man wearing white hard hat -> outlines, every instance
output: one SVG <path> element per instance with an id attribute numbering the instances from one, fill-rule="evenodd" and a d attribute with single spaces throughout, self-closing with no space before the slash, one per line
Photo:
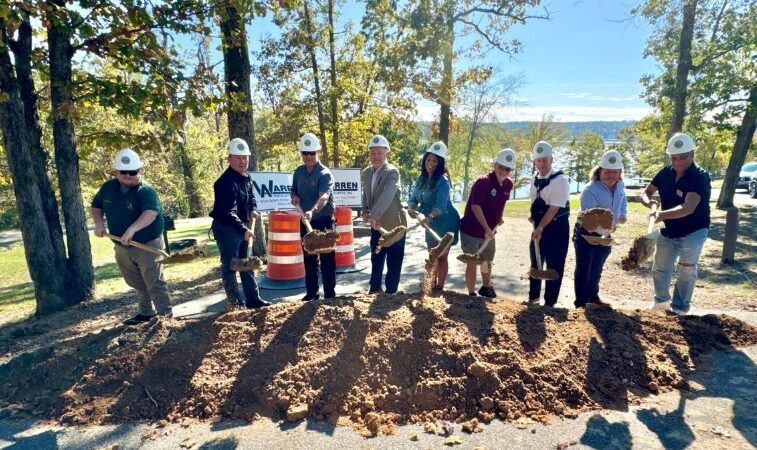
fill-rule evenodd
<path id="1" fill-rule="evenodd" d="M 90 210 L 95 226 L 94 234 L 102 238 L 106 233 L 103 218 L 107 218 L 108 234 L 120 236 L 120 240 L 114 240 L 116 262 L 127 284 L 137 291 L 139 313 L 123 323 L 131 325 L 149 321 L 155 316 L 172 317 L 172 310 L 169 292 L 162 273 L 162 264 L 156 261 L 157 255 L 130 245 L 132 241 L 137 242 L 159 249 L 163 248 L 162 236 L 164 224 L 162 207 L 157 192 L 142 179 L 143 164 L 138 154 L 128 147 L 117 151 L 114 160 L 115 178 L 105 182 L 98 191 L 92 201 Z"/>
<path id="2" fill-rule="evenodd" d="M 252 272 L 246 271 L 239 272 L 244 294 L 244 301 L 240 296 L 236 272 L 232 270 L 231 263 L 233 258 L 246 258 L 247 252 L 248 238 L 254 238 L 254 230 L 248 227 L 253 216 L 259 219 L 252 181 L 248 173 L 248 167 L 250 152 L 248 144 L 242 138 L 233 138 L 227 145 L 227 155 L 228 167 L 214 183 L 214 204 L 210 216 L 214 219 L 211 226 L 220 254 L 222 282 L 227 299 L 227 308 L 257 308 L 270 305 L 261 299 L 258 287 Z"/>
<path id="3" fill-rule="evenodd" d="M 449 173 L 446 167 L 448 149 L 444 142 L 439 141 L 432 144 L 424 153 L 421 163 L 421 172 L 412 189 L 408 203 L 410 209 L 421 212 L 430 226 L 440 237 L 450 232 L 455 236 L 451 245 L 455 245 L 459 239 L 459 226 L 460 216 L 451 201 L 451 183 Z M 432 290 L 439 292 L 443 291 L 448 269 L 448 258 L 449 250 L 434 261 L 435 266 Z M 425 240 L 429 249 L 439 244 L 427 230 Z"/>
<path id="4" fill-rule="evenodd" d="M 495 227 L 503 223 L 505 205 L 509 198 L 513 187 L 513 183 L 509 176 L 515 165 L 516 155 L 513 149 L 507 148 L 499 151 L 493 163 L 492 171 L 478 178 L 473 184 L 460 225 L 460 240 L 463 253 L 473 254 L 477 252 L 486 239 L 493 236 Z M 478 291 L 479 295 L 491 298 L 497 297 L 491 281 L 491 267 L 495 254 L 495 242 L 492 238 L 480 255 L 487 263 L 481 265 L 482 286 Z M 474 262 L 466 264 L 465 278 L 469 296 L 476 296 L 476 268 L 478 264 Z"/>
<path id="5" fill-rule="evenodd" d="M 601 208 L 611 211 L 613 219 L 612 230 L 619 224 L 625 223 L 627 219 L 627 199 L 622 178 L 623 168 L 622 156 L 618 151 L 610 150 L 603 154 L 598 165 L 593 168 L 590 173 L 590 181 L 583 190 L 580 199 L 581 212 L 594 208 Z M 575 299 L 574 303 L 577 308 L 592 304 L 602 304 L 599 294 L 599 285 L 604 265 L 611 252 L 611 246 L 601 245 L 594 245 L 582 236 L 611 237 L 596 230 L 592 232 L 585 229 L 579 219 L 574 228 L 573 240 L 576 256 L 576 264 L 574 278 Z M 609 233 L 611 230 L 601 230 Z"/>
<path id="6" fill-rule="evenodd" d="M 541 259 L 548 269 L 556 270 L 558 279 L 545 281 L 544 299 L 546 306 L 554 306 L 558 300 L 570 238 L 569 223 L 569 182 L 562 172 L 553 170 L 553 150 L 551 145 L 543 140 L 534 145 L 531 155 L 536 171 L 532 180 L 530 191 L 531 206 L 529 219 L 532 223 L 534 228 L 530 245 L 531 267 L 543 271 L 543 267 L 537 267 L 534 241 L 539 241 Z M 530 304 L 538 304 L 541 294 L 541 280 L 531 277 L 528 300 Z"/>
<path id="7" fill-rule="evenodd" d="M 384 282 L 387 294 L 397 293 L 405 251 L 405 237 L 376 253 L 376 249 L 381 236 L 380 229 L 391 230 L 400 225 L 407 226 L 407 218 L 400 199 L 401 189 L 400 171 L 393 165 L 387 162 L 387 155 L 390 150 L 390 145 L 387 139 L 381 135 L 375 135 L 370 139 L 368 144 L 369 156 L 371 165 L 362 170 L 361 179 L 363 188 L 362 197 L 362 219 L 371 224 L 371 264 L 372 268 L 369 287 L 369 293 L 382 293 L 382 278 L 385 265 L 387 270 Z"/>
<path id="8" fill-rule="evenodd" d="M 298 145 L 303 164 L 294 170 L 292 186 L 290 192 L 292 205 L 299 205 L 303 210 L 313 229 L 322 231 L 335 228 L 333 191 L 334 179 L 329 169 L 319 162 L 318 152 L 321 148 L 320 140 L 313 133 L 306 133 L 300 139 Z M 318 273 L 319 261 L 325 299 L 335 297 L 336 273 L 336 256 L 334 251 L 317 255 L 304 254 L 304 262 L 306 277 L 306 294 L 302 300 L 306 301 L 319 300 L 319 292 Z M 301 223 L 301 235 L 304 236 L 307 231 Z"/>
<path id="9" fill-rule="evenodd" d="M 668 140 L 666 153 L 670 156 L 670 163 L 658 172 L 646 188 L 641 198 L 643 204 L 648 207 L 658 203 L 652 199 L 653 194 L 659 193 L 661 205 L 660 209 L 650 214 L 658 221 L 663 221 L 664 225 L 657 240 L 655 258 L 653 266 L 654 298 L 652 309 L 665 310 L 669 308 L 674 313 L 681 315 L 688 314 L 698 274 L 697 264 L 708 234 L 710 223 L 710 207 L 711 183 L 709 175 L 693 162 L 695 146 L 691 137 L 683 133 L 676 133 Z M 670 284 L 676 268 L 676 261 L 678 261 L 678 275 L 671 299 Z"/>

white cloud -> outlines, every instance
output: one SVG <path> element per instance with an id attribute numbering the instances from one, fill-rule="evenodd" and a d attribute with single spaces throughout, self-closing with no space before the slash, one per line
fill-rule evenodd
<path id="1" fill-rule="evenodd" d="M 605 121 L 638 120 L 654 112 L 652 107 L 610 106 L 599 106 L 571 105 L 567 104 L 556 106 L 517 106 L 496 108 L 495 115 L 499 121 L 539 121 L 544 114 L 552 114 L 556 120 L 564 122 L 581 121 Z M 423 101 L 417 105 L 415 120 L 431 121 L 437 120 L 439 112 L 439 106 L 431 102 Z"/>
<path id="2" fill-rule="evenodd" d="M 638 96 L 634 95 L 630 96 L 603 96 L 594 94 L 587 92 L 573 92 L 569 93 L 564 93 L 558 94 L 572 99 L 579 99 L 595 101 L 602 101 L 617 102 L 638 100 Z"/>

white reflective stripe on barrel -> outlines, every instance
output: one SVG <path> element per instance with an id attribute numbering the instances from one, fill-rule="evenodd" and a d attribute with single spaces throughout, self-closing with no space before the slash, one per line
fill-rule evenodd
<path id="1" fill-rule="evenodd" d="M 341 253 L 350 252 L 354 251 L 354 245 L 350 244 L 351 245 L 337 246 L 336 248 L 336 252 Z"/>
<path id="2" fill-rule="evenodd" d="M 302 255 L 288 256 L 281 256 L 273 255 L 269 254 L 267 258 L 269 265 L 270 263 L 277 264 L 294 264 L 301 263 L 305 260 Z"/>
<path id="3" fill-rule="evenodd" d="M 300 233 L 296 232 L 268 232 L 268 240 L 283 241 L 301 241 Z"/>
<path id="4" fill-rule="evenodd" d="M 337 225 L 336 230 L 337 232 L 342 233 L 348 232 L 352 232 L 353 228 L 353 225 L 351 224 L 347 225 Z"/>

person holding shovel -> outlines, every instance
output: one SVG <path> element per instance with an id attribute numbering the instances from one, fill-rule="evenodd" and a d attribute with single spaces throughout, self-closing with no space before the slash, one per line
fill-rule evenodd
<path id="1" fill-rule="evenodd" d="M 385 281 L 386 293 L 392 294 L 397 292 L 399 284 L 405 248 L 405 236 L 391 245 L 376 252 L 381 236 L 381 229 L 392 230 L 400 226 L 407 226 L 407 218 L 400 199 L 401 187 L 399 170 L 393 165 L 387 162 L 387 155 L 390 150 L 389 141 L 382 135 L 377 135 L 372 137 L 368 144 L 369 154 L 371 165 L 364 169 L 361 174 L 363 190 L 362 195 L 362 219 L 371 224 L 371 272 L 369 293 L 382 293 L 382 279 L 385 263 L 387 268 Z"/>
<path id="2" fill-rule="evenodd" d="M 120 241 L 115 241 L 115 256 L 116 262 L 127 284 L 137 291 L 139 313 L 123 322 L 128 326 L 150 321 L 154 316 L 172 317 L 172 309 L 170 295 L 162 273 L 162 264 L 156 260 L 158 255 L 130 245 L 131 242 L 136 242 L 158 249 L 163 249 L 162 233 L 164 225 L 162 208 L 157 192 L 142 179 L 143 164 L 138 154 L 128 147 L 117 151 L 114 160 L 115 178 L 107 181 L 101 186 L 92 201 L 90 210 L 95 226 L 94 235 L 102 238 L 106 233 L 103 219 L 107 217 L 108 227 L 107 233 L 120 237 Z"/>
<path id="3" fill-rule="evenodd" d="M 693 162 L 695 146 L 691 137 L 683 133 L 676 133 L 668 140 L 666 153 L 670 156 L 670 165 L 666 166 L 657 173 L 645 190 L 641 197 L 642 203 L 649 208 L 658 202 L 652 199 L 654 192 L 659 192 L 661 209 L 651 213 L 657 222 L 663 221 L 665 225 L 657 238 L 655 256 L 653 267 L 654 299 L 651 309 L 660 310 L 670 309 L 674 314 L 683 315 L 688 313 L 698 275 L 697 264 L 708 234 L 710 223 L 710 207 L 711 183 L 709 175 Z M 676 260 L 678 260 L 678 275 L 671 300 L 670 283 L 675 270 Z"/>
<path id="4" fill-rule="evenodd" d="M 604 265 L 611 251 L 609 232 L 619 224 L 627 223 L 627 200 L 622 179 L 623 163 L 621 154 L 613 149 L 603 154 L 598 165 L 591 170 L 590 183 L 585 186 L 580 198 L 581 212 L 585 213 L 590 210 L 606 214 L 599 219 L 612 219 L 611 225 L 604 223 L 600 225 L 596 217 L 588 217 L 582 222 L 580 213 L 574 229 L 573 240 L 576 256 L 576 264 L 574 276 L 575 299 L 574 303 L 577 308 L 583 307 L 587 304 L 603 304 L 598 294 L 600 281 Z M 597 237 L 606 244 L 594 244 L 584 236 Z M 608 228 L 605 235 L 599 231 L 604 226 Z M 605 211 L 594 209 L 600 208 Z"/>
<path id="5" fill-rule="evenodd" d="M 435 231 L 437 235 L 442 236 L 449 232 L 454 234 L 454 238 L 451 245 L 455 245 L 458 241 L 460 216 L 450 199 L 451 184 L 445 164 L 448 151 L 447 147 L 442 141 L 432 144 L 424 153 L 421 164 L 421 173 L 414 185 L 409 198 L 408 204 L 411 211 L 419 211 L 425 216 L 423 220 Z M 433 291 L 442 291 L 448 271 L 448 249 L 435 260 L 435 276 L 431 286 Z M 426 231 L 425 239 L 429 249 L 439 244 L 429 231 Z"/>
<path id="6" fill-rule="evenodd" d="M 306 133 L 300 139 L 298 146 L 303 163 L 294 172 L 290 195 L 292 205 L 300 207 L 314 230 L 324 231 L 335 228 L 333 191 L 334 179 L 329 169 L 318 161 L 318 151 L 322 148 L 319 140 L 313 133 Z M 305 251 L 304 262 L 306 277 L 306 294 L 301 300 L 310 301 L 319 299 L 318 267 L 320 262 L 321 277 L 323 281 L 324 297 L 328 299 L 335 297 L 336 274 L 336 255 L 334 250 L 326 253 L 316 254 L 309 254 Z M 301 223 L 301 236 L 305 236 L 307 232 L 305 225 Z"/>
<path id="7" fill-rule="evenodd" d="M 542 279 L 546 280 L 544 296 L 545 305 L 553 307 L 558 300 L 569 242 L 569 182 L 561 171 L 553 171 L 553 150 L 550 144 L 544 141 L 539 141 L 533 147 L 531 156 L 536 170 L 530 189 L 531 204 L 529 221 L 532 222 L 534 228 L 530 245 L 530 252 L 532 268 L 530 281 L 528 304 L 536 304 L 540 300 Z M 546 263 L 547 271 L 540 267 L 541 260 Z M 543 277 L 534 277 L 540 272 L 545 272 Z M 539 258 L 536 254 L 538 248 Z"/>
<path id="8" fill-rule="evenodd" d="M 460 225 L 460 239 L 463 252 L 469 254 L 477 253 L 484 242 L 491 238 L 485 249 L 481 250 L 481 258 L 485 261 L 481 266 L 482 287 L 478 290 L 478 294 L 484 297 L 495 298 L 496 294 L 491 281 L 491 265 L 495 255 L 494 228 L 503 223 L 505 205 L 509 198 L 513 187 L 513 181 L 508 177 L 515 166 L 516 154 L 511 148 L 501 150 L 496 156 L 491 172 L 478 178 L 473 184 Z M 470 296 L 476 296 L 476 272 L 477 262 L 467 262 L 465 276 L 466 284 Z"/>
<path id="9" fill-rule="evenodd" d="M 210 215 L 213 219 L 211 227 L 219 249 L 223 287 L 227 297 L 227 307 L 232 308 L 259 308 L 271 304 L 261 299 L 258 287 L 253 275 L 250 271 L 239 271 L 245 298 L 243 302 L 238 289 L 236 273 L 232 267 L 232 259 L 237 258 L 245 258 L 247 254 L 247 246 L 251 244 L 255 230 L 249 228 L 248 224 L 253 217 L 259 220 L 252 182 L 247 171 L 250 153 L 248 144 L 242 138 L 234 138 L 227 144 L 227 155 L 228 167 L 214 183 L 214 204 Z"/>

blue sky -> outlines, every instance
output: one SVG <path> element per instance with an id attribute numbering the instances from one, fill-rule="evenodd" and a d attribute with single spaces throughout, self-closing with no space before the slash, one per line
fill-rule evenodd
<path id="1" fill-rule="evenodd" d="M 513 108 L 501 108 L 497 111 L 498 119 L 504 121 L 537 120 L 545 113 L 553 114 L 560 121 L 616 120 L 639 119 L 653 110 L 640 99 L 642 88 L 638 80 L 644 73 L 658 73 L 654 60 L 642 57 L 646 39 L 653 30 L 644 20 L 630 17 L 631 2 L 626 0 L 557 0 L 541 5 L 550 11 L 551 20 L 531 20 L 526 25 L 513 27 L 506 37 L 519 39 L 523 44 L 523 51 L 511 59 L 497 51 L 486 54 L 486 60 L 500 67 L 503 74 L 523 74 L 526 83 L 515 96 L 520 105 Z M 261 35 L 276 34 L 277 29 L 267 18 L 256 19 L 249 28 L 250 47 L 255 48 Z M 363 6 L 348 0 L 347 5 L 341 12 L 343 20 L 352 20 L 357 29 Z M 420 101 L 417 110 L 419 119 L 430 120 L 439 108 L 429 101 Z M 477 62 L 460 60 L 460 68 Z M 221 60 L 220 53 L 216 52 L 214 59 Z"/>

